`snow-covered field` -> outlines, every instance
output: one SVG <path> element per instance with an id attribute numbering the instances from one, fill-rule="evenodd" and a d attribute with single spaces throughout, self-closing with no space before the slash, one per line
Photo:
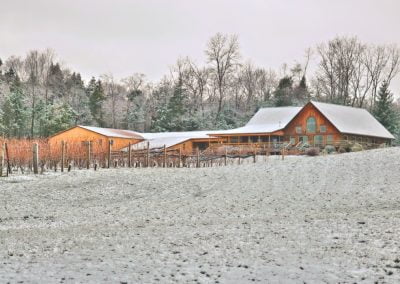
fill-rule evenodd
<path id="1" fill-rule="evenodd" d="M 212 283 L 296 283 L 379 282 L 396 283 L 400 282 L 400 147 L 339 155 L 315 157 L 286 157 L 284 162 L 277 157 L 269 157 L 267 161 L 232 166 L 195 169 L 121 169 L 90 171 L 82 170 L 69 173 L 7 178 L 0 179 L 0 282 L 69 283 L 152 283 L 189 282 Z"/>

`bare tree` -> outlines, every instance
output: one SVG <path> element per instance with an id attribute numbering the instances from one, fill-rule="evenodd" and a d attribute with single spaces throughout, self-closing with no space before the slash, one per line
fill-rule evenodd
<path id="1" fill-rule="evenodd" d="M 117 127 L 117 104 L 121 94 L 123 92 L 123 88 L 116 82 L 112 74 L 102 74 L 101 78 L 104 84 L 104 88 L 106 95 L 106 97 L 110 104 L 111 114 L 112 127 L 115 128 Z"/>
<path id="2" fill-rule="evenodd" d="M 227 88 L 227 84 L 228 78 L 232 73 L 237 65 L 240 58 L 238 38 L 236 35 L 229 36 L 218 33 L 211 38 L 208 44 L 207 50 L 205 52 L 207 56 L 208 62 L 211 64 L 212 68 L 211 67 L 212 74 L 215 78 L 214 80 L 217 85 L 216 89 L 218 93 L 218 102 L 217 117 L 218 117 L 222 109 L 224 98 L 225 100 L 225 91 Z"/>

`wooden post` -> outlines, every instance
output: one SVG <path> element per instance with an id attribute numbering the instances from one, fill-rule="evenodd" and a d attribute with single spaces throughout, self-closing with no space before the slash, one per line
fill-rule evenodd
<path id="1" fill-rule="evenodd" d="M 257 152 L 256 151 L 256 147 L 254 147 L 253 159 L 253 163 L 256 163 L 256 156 Z"/>
<path id="2" fill-rule="evenodd" d="M 65 154 L 65 142 L 63 141 L 61 141 L 61 172 L 64 172 Z"/>
<path id="3" fill-rule="evenodd" d="M 5 159 L 5 144 L 2 144 L 0 151 L 0 177 L 4 176 L 3 175 L 3 170 Z"/>
<path id="4" fill-rule="evenodd" d="M 91 154 L 91 142 L 89 141 L 87 141 L 87 161 L 86 168 L 88 169 L 90 168 Z"/>
<path id="5" fill-rule="evenodd" d="M 128 148 L 129 146 L 128 151 L 128 167 L 131 168 L 132 156 L 131 143 L 129 143 Z"/>
<path id="6" fill-rule="evenodd" d="M 164 143 L 163 150 L 163 166 L 164 168 L 167 167 L 167 155 L 166 146 Z"/>
<path id="7" fill-rule="evenodd" d="M 282 145 L 283 146 L 281 151 L 282 159 L 283 160 L 284 160 L 285 152 L 285 147 Z"/>
<path id="8" fill-rule="evenodd" d="M 197 152 L 196 167 L 199 168 L 200 166 L 200 153 L 199 148 L 197 148 Z"/>
<path id="9" fill-rule="evenodd" d="M 179 148 L 178 157 L 179 155 L 178 167 L 179 169 L 182 165 L 182 154 L 181 147 Z"/>
<path id="10" fill-rule="evenodd" d="M 224 163 L 225 166 L 227 166 L 227 155 L 228 155 L 227 151 L 227 147 L 225 147 Z"/>
<path id="11" fill-rule="evenodd" d="M 146 160 L 146 167 L 149 167 L 150 165 L 150 143 L 148 140 L 147 145 Z"/>
<path id="12" fill-rule="evenodd" d="M 6 174 L 7 178 L 9 174 L 11 174 L 10 158 L 8 148 L 8 144 L 6 143 L 4 144 L 5 150 L 5 154 L 7 158 L 6 159 L 7 167 Z"/>
<path id="13" fill-rule="evenodd" d="M 110 168 L 111 164 L 111 154 L 112 146 L 112 142 L 113 141 L 109 140 L 108 155 L 108 159 L 107 168 Z"/>
<path id="14" fill-rule="evenodd" d="M 38 147 L 38 143 L 33 143 L 33 166 L 34 174 L 38 174 L 39 151 Z"/>

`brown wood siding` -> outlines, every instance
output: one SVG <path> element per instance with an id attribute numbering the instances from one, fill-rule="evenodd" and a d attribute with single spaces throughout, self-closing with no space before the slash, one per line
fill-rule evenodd
<path id="1" fill-rule="evenodd" d="M 72 144 L 78 144 L 82 142 L 89 141 L 93 142 L 98 146 L 106 147 L 111 139 L 113 140 L 113 144 L 112 148 L 115 150 L 118 150 L 129 145 L 129 143 L 134 144 L 141 140 L 128 138 L 108 137 L 77 126 L 55 135 L 49 138 L 50 145 L 55 147 L 60 146 L 62 141 Z"/>
<path id="2" fill-rule="evenodd" d="M 326 135 L 333 135 L 333 142 L 341 140 L 341 133 L 335 128 L 333 124 L 328 121 L 312 104 L 307 104 L 284 129 L 285 135 L 285 141 L 289 141 L 290 137 L 296 137 L 296 143 L 300 142 L 299 141 L 299 136 L 308 136 L 308 140 L 311 144 L 314 140 L 314 136 L 318 135 L 322 135 L 324 139 L 324 144 L 326 141 Z M 312 116 L 316 118 L 316 133 L 308 133 L 306 128 L 307 124 L 307 119 Z M 321 133 L 320 128 L 321 124 L 326 127 L 326 131 L 323 133 Z M 301 127 L 301 134 L 296 132 L 296 127 Z"/>

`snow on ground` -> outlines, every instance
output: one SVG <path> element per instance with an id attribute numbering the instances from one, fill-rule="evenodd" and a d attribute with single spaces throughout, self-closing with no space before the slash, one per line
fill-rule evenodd
<path id="1" fill-rule="evenodd" d="M 119 169 L 92 171 L 82 170 L 69 173 L 0 180 L 0 282 L 69 283 L 169 283 L 173 282 L 228 283 L 292 283 L 381 282 L 394 283 L 400 280 L 400 148 L 393 148 L 338 155 L 315 157 L 286 157 L 284 162 L 277 157 L 269 157 L 267 161 L 225 167 L 172 169 Z"/>

